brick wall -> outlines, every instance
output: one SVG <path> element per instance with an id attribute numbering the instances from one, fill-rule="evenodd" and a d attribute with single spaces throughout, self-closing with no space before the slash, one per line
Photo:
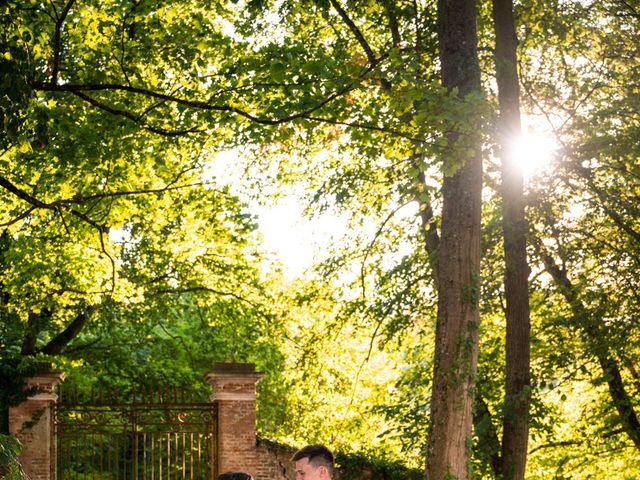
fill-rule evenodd
<path id="1" fill-rule="evenodd" d="M 255 472 L 257 467 L 257 453 L 255 447 L 255 402 L 243 401 L 218 401 L 218 442 L 217 446 L 218 456 L 218 466 L 219 472 L 230 471 L 239 471 Z"/>
<path id="2" fill-rule="evenodd" d="M 216 473 L 228 471 L 245 471 L 254 476 L 255 480 L 295 480 L 294 466 L 290 459 L 297 449 L 265 440 L 256 440 L 256 385 L 262 376 L 251 364 L 218 364 L 207 377 L 213 388 L 211 399 L 218 413 Z M 40 393 L 30 397 L 20 405 L 10 409 L 10 430 L 23 444 L 20 460 L 30 480 L 54 480 L 56 456 L 53 432 L 52 406 L 57 398 L 52 389 L 63 377 L 57 373 L 33 378 L 27 383 L 38 386 Z M 402 480 L 423 479 L 423 473 L 407 469 L 401 465 L 379 462 L 355 455 L 338 455 L 338 468 L 334 480 Z"/>
<path id="3" fill-rule="evenodd" d="M 295 472 L 293 463 L 290 460 L 291 456 L 295 453 L 296 449 L 288 447 L 264 440 L 259 440 L 256 447 L 257 455 L 257 466 L 255 480 L 295 480 Z"/>
<path id="4" fill-rule="evenodd" d="M 337 467 L 333 480 L 424 480 L 424 471 L 417 469 L 408 468 L 398 461 L 395 462 L 375 459 L 366 456 L 355 454 L 345 454 L 337 453 L 336 458 Z M 279 444 L 268 440 L 261 439 L 257 441 L 258 463 L 255 480 L 295 480 L 294 464 L 289 460 L 298 448 Z"/>

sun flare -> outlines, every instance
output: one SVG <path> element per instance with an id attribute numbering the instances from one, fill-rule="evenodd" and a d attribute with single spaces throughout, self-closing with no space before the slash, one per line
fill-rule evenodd
<path id="1" fill-rule="evenodd" d="M 530 130 L 521 134 L 518 138 L 514 139 L 511 145 L 511 153 L 514 162 L 521 167 L 525 176 L 529 177 L 547 169 L 551 165 L 558 147 L 554 139 L 550 136 Z"/>

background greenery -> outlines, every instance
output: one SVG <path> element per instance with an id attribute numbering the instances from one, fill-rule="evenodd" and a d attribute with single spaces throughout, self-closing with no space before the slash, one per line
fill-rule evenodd
<path id="1" fill-rule="evenodd" d="M 428 427 L 436 301 L 431 261 L 424 249 L 425 229 L 439 228 L 440 182 L 466 158 L 464 150 L 444 164 L 444 127 L 452 121 L 482 131 L 485 152 L 481 348 L 478 378 L 477 439 L 499 433 L 504 393 L 503 272 L 498 164 L 494 157 L 496 108 L 490 6 L 480 2 L 478 33 L 485 97 L 459 101 L 439 87 L 434 2 L 353 0 L 342 4 L 368 42 L 356 37 L 333 2 L 243 1 L 5 1 L 0 4 L 0 229 L 0 377 L 4 432 L 8 406 L 21 400 L 21 379 L 46 363 L 66 373 L 68 383 L 84 387 L 123 387 L 144 382 L 193 386 L 194 392 L 205 393 L 204 375 L 215 361 L 248 361 L 267 374 L 259 386 L 259 434 L 289 444 L 326 442 L 338 450 L 422 468 Z M 640 201 L 640 8 L 635 2 L 526 0 L 516 3 L 523 112 L 537 119 L 534 128 L 549 130 L 560 146 L 551 166 L 529 175 L 526 190 L 533 332 L 531 434 L 527 479 L 637 478 L 639 474 L 640 330 L 639 326 Z M 347 220 L 347 230 L 324 249 L 313 270 L 294 280 L 283 274 L 262 247 L 255 208 L 287 195 L 295 187 L 309 215 L 329 212 Z M 478 478 L 492 478 L 490 441 L 475 441 L 473 467 Z M 233 186 L 210 172 L 219 152 L 236 149 Z M 421 221 L 428 206 L 433 216 L 426 226 Z"/>

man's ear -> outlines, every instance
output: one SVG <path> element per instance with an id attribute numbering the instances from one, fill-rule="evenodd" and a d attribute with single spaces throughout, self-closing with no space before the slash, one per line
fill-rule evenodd
<path id="1" fill-rule="evenodd" d="M 326 479 L 330 479 L 330 477 L 329 472 L 327 467 L 323 465 L 319 466 L 319 473 L 322 478 Z"/>

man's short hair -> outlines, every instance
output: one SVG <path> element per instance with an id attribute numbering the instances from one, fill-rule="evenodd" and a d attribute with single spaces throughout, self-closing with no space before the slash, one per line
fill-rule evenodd
<path id="1" fill-rule="evenodd" d="M 303 447 L 294 454 L 291 459 L 294 462 L 307 458 L 310 464 L 311 464 L 316 468 L 320 466 L 325 466 L 328 470 L 329 474 L 333 476 L 334 464 L 334 457 L 331 451 L 323 445 L 317 444 L 316 444 Z"/>
<path id="2" fill-rule="evenodd" d="M 252 476 L 247 473 L 243 472 L 227 472 L 220 474 L 217 478 L 217 480 L 252 480 Z"/>

